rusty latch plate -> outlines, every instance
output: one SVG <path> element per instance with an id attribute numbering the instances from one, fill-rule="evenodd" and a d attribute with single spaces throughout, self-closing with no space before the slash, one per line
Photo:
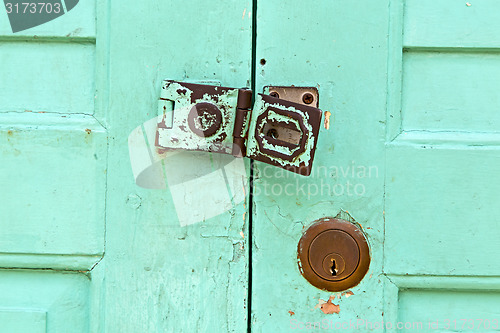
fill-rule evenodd
<path id="1" fill-rule="evenodd" d="M 252 94 L 251 90 L 165 80 L 159 102 L 159 119 L 156 136 L 156 147 L 161 151 L 173 149 L 195 150 L 231 154 L 238 157 L 244 156 L 289 170 L 304 175 L 310 175 L 320 126 L 322 113 L 318 108 L 306 104 L 317 105 L 317 90 L 313 96 L 311 103 L 298 103 L 262 94 L 258 94 L 253 109 L 251 104 Z"/>
<path id="2" fill-rule="evenodd" d="M 234 145 L 242 144 L 241 135 L 247 130 L 241 127 L 247 120 L 250 111 L 252 90 L 231 88 L 210 85 L 189 83 L 166 80 L 163 85 L 159 103 L 159 119 L 156 137 L 156 146 L 161 150 L 178 149 L 206 151 L 230 154 L 245 151 L 244 147 Z"/>
<path id="3" fill-rule="evenodd" d="M 250 124 L 247 146 L 247 157 L 283 168 L 290 171 L 304 175 L 310 175 L 312 167 L 321 120 L 322 113 L 319 109 L 301 104 L 291 102 L 267 95 L 259 94 L 255 101 Z"/>
<path id="4" fill-rule="evenodd" d="M 317 87 L 307 87 L 285 86 L 264 86 L 264 94 L 268 95 L 288 101 L 300 104 L 308 105 L 313 107 L 318 108 L 319 102 L 319 95 Z"/>

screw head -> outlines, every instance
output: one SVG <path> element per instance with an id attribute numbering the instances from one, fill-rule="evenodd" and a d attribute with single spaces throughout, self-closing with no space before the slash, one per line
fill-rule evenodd
<path id="1" fill-rule="evenodd" d="M 302 101 L 306 104 L 311 104 L 314 100 L 314 96 L 310 93 L 305 93 L 302 97 Z"/>
<path id="2" fill-rule="evenodd" d="M 276 98 L 279 98 L 279 94 L 275 91 L 271 91 L 269 95 Z"/>

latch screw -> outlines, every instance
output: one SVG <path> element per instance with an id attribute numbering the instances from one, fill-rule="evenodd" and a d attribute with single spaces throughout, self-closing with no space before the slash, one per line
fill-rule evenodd
<path id="1" fill-rule="evenodd" d="M 311 104 L 314 100 L 314 98 L 312 94 L 310 93 L 305 93 L 302 97 L 303 102 L 306 104 Z"/>
<path id="2" fill-rule="evenodd" d="M 276 98 L 279 98 L 279 94 L 275 91 L 271 91 L 269 95 Z"/>

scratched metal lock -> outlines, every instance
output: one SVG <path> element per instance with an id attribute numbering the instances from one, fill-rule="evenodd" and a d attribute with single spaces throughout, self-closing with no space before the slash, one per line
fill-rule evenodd
<path id="1" fill-rule="evenodd" d="M 361 281 L 368 271 L 370 263 L 370 253 L 367 240 L 360 228 L 354 224 L 347 221 L 335 218 L 323 218 L 318 220 L 306 229 L 299 242 L 298 247 L 298 260 L 299 270 L 306 280 L 316 287 L 324 290 L 333 291 L 339 291 L 346 290 L 355 286 Z"/>
<path id="2" fill-rule="evenodd" d="M 237 157 L 247 157 L 273 165 L 303 175 L 310 175 L 323 111 L 315 107 L 259 93 L 252 108 L 252 91 L 248 89 L 241 89 L 165 80 L 159 102 L 159 119 L 156 136 L 156 146 L 159 151 L 179 149 L 204 151 L 231 154 Z"/>

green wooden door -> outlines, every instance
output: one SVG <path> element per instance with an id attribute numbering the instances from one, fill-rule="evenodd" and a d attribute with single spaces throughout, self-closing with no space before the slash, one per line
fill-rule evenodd
<path id="1" fill-rule="evenodd" d="M 257 59 L 265 59 L 265 64 L 257 67 L 257 89 L 267 85 L 317 86 L 319 91 L 319 108 L 332 113 L 329 130 L 321 129 L 311 177 L 295 176 L 256 162 L 255 196 L 253 212 L 252 285 L 252 325 L 255 332 L 307 330 L 318 329 L 336 329 L 329 324 L 363 318 L 372 322 L 383 319 L 384 305 L 384 281 L 383 276 L 385 137 L 386 122 L 388 2 L 376 1 L 321 1 L 313 5 L 303 1 L 294 1 L 285 3 L 275 2 L 257 3 Z M 322 304 L 336 294 L 321 291 L 308 283 L 300 274 L 297 263 L 297 245 L 304 229 L 321 217 L 337 217 L 358 222 L 366 233 L 370 246 L 372 259 L 369 272 L 359 286 L 352 289 L 354 295 L 332 300 L 332 305 Z M 326 313 L 336 309 L 333 304 L 340 306 L 340 313 Z M 345 331 L 356 331 L 348 326 Z"/>
<path id="2" fill-rule="evenodd" d="M 140 188 L 133 181 L 126 138 L 136 127 L 155 117 L 162 80 L 167 78 L 186 81 L 213 80 L 219 81 L 226 86 L 246 87 L 251 77 L 251 2 L 230 0 L 221 2 L 138 1 L 112 2 L 109 14 L 109 141 L 109 154 L 106 255 L 102 269 L 105 304 L 102 308 L 106 332 L 151 332 L 242 331 L 246 330 L 247 261 L 246 230 L 248 226 L 248 202 L 242 202 L 230 210 L 201 222 L 181 226 L 174 204 L 178 194 L 174 189 L 156 190 Z M 196 188 L 195 201 L 184 207 L 180 214 L 209 211 L 214 202 L 210 190 L 202 185 Z M 194 154 L 175 168 L 182 171 L 207 161 Z M 184 173 L 180 172 L 174 176 L 182 177 Z"/>
<path id="3" fill-rule="evenodd" d="M 332 329 L 350 332 L 381 331 L 497 331 L 500 314 L 499 221 L 498 167 L 500 160 L 498 147 L 500 67 L 498 30 L 500 3 L 493 1 L 453 1 L 390 0 L 382 1 L 257 2 L 256 59 L 265 59 L 256 71 L 256 91 L 267 85 L 319 86 L 320 109 L 332 111 L 331 128 L 321 131 L 312 176 L 307 178 L 290 175 L 256 162 L 252 228 L 252 327 L 255 332 Z M 370 269 L 362 282 L 346 294 L 323 292 L 308 284 L 297 268 L 297 244 L 303 231 L 315 220 L 326 216 L 339 217 L 358 223 L 368 238 L 372 257 Z"/>
<path id="4" fill-rule="evenodd" d="M 99 310 L 93 311 L 101 299 L 95 293 L 99 288 L 89 271 L 102 259 L 105 253 L 107 155 L 106 90 L 106 71 L 99 70 L 105 66 L 107 55 L 102 38 L 106 35 L 102 16 L 106 6 L 87 1 L 79 4 L 70 12 L 48 23 L 13 34 L 6 13 L 2 10 L 0 22 L 0 189 L 0 330 L 6 332 L 93 332 L 100 322 Z"/>
<path id="5" fill-rule="evenodd" d="M 5 332 L 280 332 L 299 330 L 341 329 L 349 332 L 397 329 L 423 331 L 498 331 L 500 304 L 498 203 L 499 125 L 499 4 L 493 0 L 464 2 L 419 0 L 286 2 L 226 0 L 221 2 L 131 1 L 83 1 L 60 18 L 14 35 L 5 20 L 0 25 L 0 130 L 1 140 L 0 269 L 0 325 Z M 164 78 L 188 81 L 216 81 L 231 87 L 252 87 L 258 93 L 267 85 L 316 86 L 319 91 L 319 108 L 332 113 L 330 129 L 321 128 L 312 176 L 302 177 L 255 161 L 252 188 L 241 187 L 244 200 L 213 217 L 214 189 L 199 185 L 183 213 L 175 206 L 179 196 L 170 179 L 166 189 L 143 189 L 134 183 L 126 140 L 133 130 L 156 116 L 161 83 Z M 372 258 L 369 272 L 360 284 L 346 293 L 328 293 L 314 288 L 301 276 L 297 264 L 297 244 L 305 228 L 319 218 L 336 216 L 360 225 L 368 238 Z M 225 163 L 210 155 L 188 154 L 176 166 L 181 178 L 195 167 L 215 170 Z M 180 214 L 201 216 L 199 223 L 186 223 Z"/>

